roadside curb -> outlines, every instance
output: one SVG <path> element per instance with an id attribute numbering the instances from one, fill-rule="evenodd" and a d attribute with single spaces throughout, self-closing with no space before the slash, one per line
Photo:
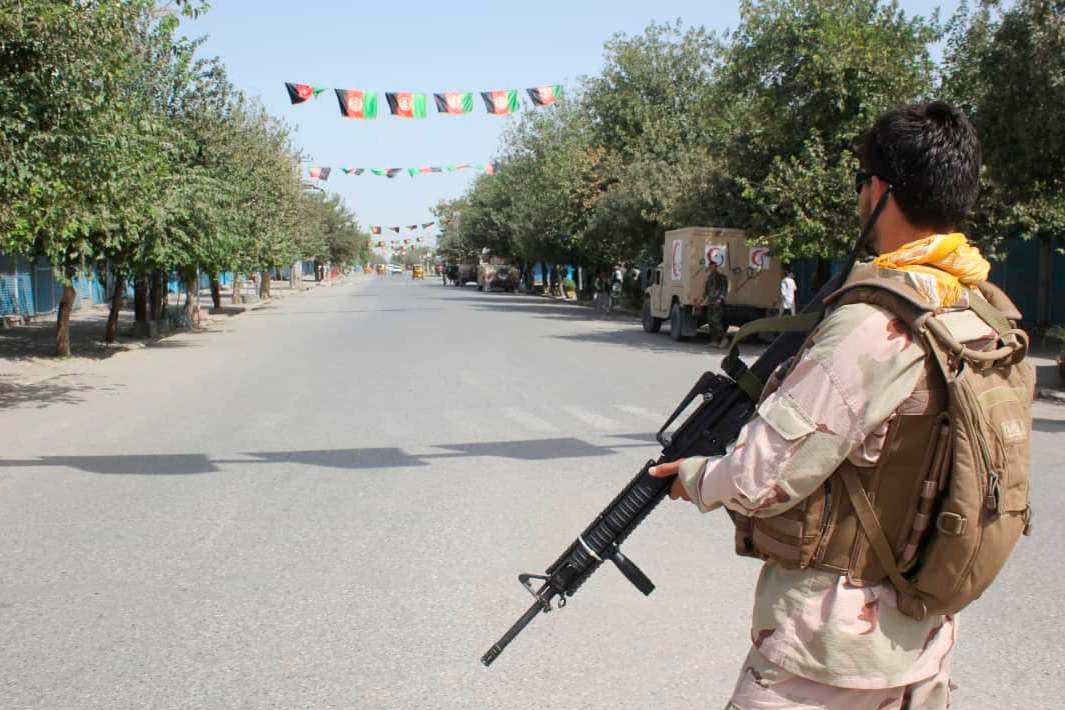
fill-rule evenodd
<path id="1" fill-rule="evenodd" d="M 146 349 L 172 336 L 187 333 L 207 332 L 207 329 L 190 326 L 172 330 L 164 335 L 110 344 L 96 342 L 97 346 L 103 350 L 111 350 L 115 351 L 108 357 L 114 357 L 126 352 Z M 342 280 L 338 279 L 332 282 L 313 282 L 296 291 L 285 291 L 283 295 L 274 295 L 266 299 L 252 303 L 230 304 L 228 308 L 239 308 L 240 310 L 231 314 L 221 313 L 212 314 L 230 318 L 234 318 L 294 295 L 304 294 L 319 286 L 331 286 L 339 284 Z M 52 372 L 41 376 L 0 382 L 1 387 L 31 387 L 59 377 L 80 374 L 76 372 Z M 207 313 L 214 309 L 206 308 Z"/>
<path id="2" fill-rule="evenodd" d="M 590 301 L 583 301 L 576 299 L 568 299 L 544 293 L 545 294 L 530 294 L 556 302 L 579 306 L 594 309 L 594 304 Z M 636 310 L 620 307 L 614 307 L 609 314 L 605 313 L 602 315 L 609 315 L 618 314 L 631 316 L 635 318 L 641 317 L 641 313 Z"/>

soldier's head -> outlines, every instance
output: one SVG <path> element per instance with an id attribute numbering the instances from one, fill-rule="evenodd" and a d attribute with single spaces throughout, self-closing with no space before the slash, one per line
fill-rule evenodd
<path id="1" fill-rule="evenodd" d="M 972 208 L 978 196 L 981 150 L 975 129 L 962 111 L 940 100 L 896 108 L 881 115 L 863 137 L 858 152 L 861 167 L 856 176 L 860 217 L 864 226 L 884 192 L 891 186 L 892 194 L 874 229 L 872 243 L 875 252 L 886 253 L 911 240 L 930 234 L 955 230 Z"/>

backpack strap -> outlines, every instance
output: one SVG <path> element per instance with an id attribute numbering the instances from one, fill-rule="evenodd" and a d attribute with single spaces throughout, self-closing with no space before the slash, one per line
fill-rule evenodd
<path id="1" fill-rule="evenodd" d="M 890 544 L 879 522 L 872 504 L 855 471 L 848 467 L 843 467 L 837 472 L 843 482 L 859 523 L 874 552 L 897 591 L 897 605 L 900 611 L 918 620 L 923 619 L 927 614 L 927 610 L 916 589 L 902 574 L 898 567 Z"/>

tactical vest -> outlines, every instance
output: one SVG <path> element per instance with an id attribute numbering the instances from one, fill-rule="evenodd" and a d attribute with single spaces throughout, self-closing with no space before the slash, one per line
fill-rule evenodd
<path id="1" fill-rule="evenodd" d="M 765 518 L 735 515 L 737 553 L 772 560 L 786 568 L 814 568 L 842 574 L 852 586 L 871 586 L 889 578 L 899 592 L 899 609 L 911 616 L 953 612 L 979 595 L 997 572 L 1022 529 L 1029 530 L 1027 429 L 1024 433 L 1023 461 L 1014 461 L 1012 478 L 993 470 L 1011 468 L 1002 458 L 1023 454 L 996 447 L 994 463 L 988 462 L 987 476 L 993 478 L 995 501 L 960 514 L 943 505 L 954 470 L 978 468 L 971 439 L 983 438 L 987 425 L 976 436 L 968 402 L 957 402 L 955 366 L 961 372 L 961 354 L 982 362 L 1018 365 L 1007 387 L 995 381 L 981 400 L 998 397 L 1019 411 L 1030 401 L 1035 378 L 1027 363 L 1021 363 L 1027 348 L 1027 338 L 1013 326 L 1021 316 L 1002 291 L 987 283 L 967 295 L 983 321 L 993 321 L 999 338 L 985 343 L 992 352 L 982 356 L 955 341 L 952 355 L 930 331 L 953 343 L 941 321 L 949 312 L 939 312 L 905 284 L 893 280 L 873 279 L 851 282 L 825 299 L 829 308 L 865 302 L 885 309 L 908 326 L 914 341 L 925 350 L 923 368 L 913 391 L 891 418 L 876 465 L 860 467 L 847 458 L 812 495 L 780 515 Z M 934 578 L 931 590 L 920 589 L 920 568 L 930 534 L 947 540 L 946 556 L 980 549 L 981 538 L 971 539 L 994 522 L 998 531 L 982 544 L 1004 547 L 991 553 L 996 559 L 993 571 L 972 571 L 973 561 L 950 560 L 948 566 L 957 565 L 958 589 L 942 589 L 953 581 Z M 774 377 L 763 391 L 763 399 L 778 387 L 786 372 Z M 981 577 L 974 582 L 960 579 L 964 575 Z M 994 348 L 1005 337 L 1010 347 Z M 1012 516 L 997 525 L 1000 513 Z M 941 548 L 935 563 L 943 567 Z M 1001 439 L 996 433 L 987 431 L 988 438 Z M 799 356 L 810 347 L 809 337 Z"/>

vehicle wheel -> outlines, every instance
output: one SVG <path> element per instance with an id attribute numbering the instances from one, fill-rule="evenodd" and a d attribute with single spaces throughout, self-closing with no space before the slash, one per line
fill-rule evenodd
<path id="1" fill-rule="evenodd" d="M 644 332 L 653 333 L 659 333 L 663 319 L 654 317 L 652 312 L 650 300 L 644 302 L 642 314 L 642 321 Z"/>
<path id="2" fill-rule="evenodd" d="M 670 315 L 670 335 L 673 340 L 678 342 L 685 339 L 683 332 L 683 313 L 678 303 L 673 303 Z"/>

